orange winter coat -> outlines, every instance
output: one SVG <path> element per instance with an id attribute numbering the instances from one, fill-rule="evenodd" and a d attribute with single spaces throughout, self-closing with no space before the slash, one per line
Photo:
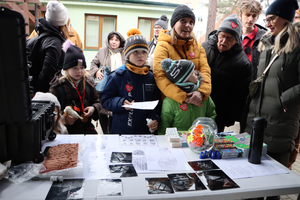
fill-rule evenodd
<path id="1" fill-rule="evenodd" d="M 159 33 L 158 43 L 155 50 L 154 56 L 153 67 L 153 71 L 157 86 L 160 89 L 164 96 L 166 96 L 182 104 L 186 97 L 186 92 L 182 90 L 168 79 L 165 72 L 161 66 L 161 61 L 166 58 L 174 60 L 186 59 L 192 61 L 195 65 L 195 69 L 201 71 L 204 81 L 197 90 L 201 92 L 204 96 L 204 101 L 208 98 L 211 92 L 211 71 L 207 61 L 206 53 L 200 42 L 197 45 L 196 42 L 193 38 L 186 42 L 185 40 L 178 40 L 177 44 L 175 45 L 178 51 L 172 46 L 171 41 L 171 37 L 169 34 L 168 30 L 164 30 Z"/>

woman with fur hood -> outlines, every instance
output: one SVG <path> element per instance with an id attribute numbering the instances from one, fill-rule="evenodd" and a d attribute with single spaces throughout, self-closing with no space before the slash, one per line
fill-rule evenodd
<path id="1" fill-rule="evenodd" d="M 89 73 L 90 73 L 92 77 L 97 78 L 98 81 L 102 80 L 104 76 L 104 67 L 107 66 L 109 67 L 111 72 L 125 64 L 126 58 L 125 60 L 124 49 L 125 40 L 124 38 L 119 32 L 113 31 L 108 34 L 107 40 L 106 38 L 105 42 L 106 46 L 100 48 L 95 57 L 91 62 Z M 100 112 L 100 123 L 104 134 L 109 133 L 110 133 L 111 129 L 112 119 L 112 112 L 102 108 Z M 98 91 L 100 97 L 101 99 L 101 92 Z"/>
<path id="2" fill-rule="evenodd" d="M 253 117 L 264 117 L 267 121 L 267 126 L 264 133 L 264 141 L 268 147 L 268 154 L 283 165 L 288 166 L 289 156 L 294 147 L 294 141 L 298 134 L 300 114 L 300 51 L 300 32 L 299 23 L 292 24 L 296 9 L 298 9 L 298 2 L 295 0 L 276 0 L 267 8 L 265 23 L 269 30 L 262 38 L 258 48 L 261 51 L 257 77 L 260 77 L 268 65 L 277 53 L 279 55 L 272 64 L 262 81 L 257 92 L 253 98 L 250 105 L 247 121 L 247 126 L 246 131 L 250 132 Z"/>

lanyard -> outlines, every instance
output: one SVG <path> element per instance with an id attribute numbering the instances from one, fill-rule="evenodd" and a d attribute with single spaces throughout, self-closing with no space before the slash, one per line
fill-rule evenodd
<path id="1" fill-rule="evenodd" d="M 82 108 L 82 114 L 84 111 L 84 104 L 85 92 L 86 86 L 86 82 L 85 80 L 84 85 L 83 95 L 82 98 L 77 87 L 75 83 L 73 82 L 74 85 L 76 89 L 78 96 L 79 96 Z"/>

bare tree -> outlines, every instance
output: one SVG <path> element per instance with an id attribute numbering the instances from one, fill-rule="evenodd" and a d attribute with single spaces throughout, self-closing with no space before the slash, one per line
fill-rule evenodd
<path id="1" fill-rule="evenodd" d="M 217 10 L 217 0 L 209 0 L 209 4 L 208 17 L 206 33 L 206 39 L 204 40 L 207 40 L 207 37 L 209 33 L 215 29 L 216 16 Z"/>

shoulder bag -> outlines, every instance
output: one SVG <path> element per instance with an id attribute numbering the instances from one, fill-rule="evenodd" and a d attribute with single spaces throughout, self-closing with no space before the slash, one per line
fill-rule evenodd
<path id="1" fill-rule="evenodd" d="M 108 50 L 109 52 L 108 48 L 104 59 L 104 61 L 103 66 L 100 66 L 100 72 L 103 73 L 104 77 L 100 80 L 99 81 L 96 77 L 94 80 L 96 84 L 95 88 L 96 88 L 97 91 L 101 93 L 103 91 L 104 87 L 106 84 L 108 77 L 110 74 L 111 73 L 110 68 L 109 66 L 105 66 L 106 61 L 108 54 Z"/>
<path id="2" fill-rule="evenodd" d="M 249 86 L 249 95 L 251 98 L 255 97 L 256 93 L 257 93 L 258 89 L 260 86 L 262 81 L 265 76 L 265 75 L 273 63 L 280 54 L 280 50 L 273 58 L 267 67 L 264 71 L 262 75 L 258 78 L 250 83 Z"/>

